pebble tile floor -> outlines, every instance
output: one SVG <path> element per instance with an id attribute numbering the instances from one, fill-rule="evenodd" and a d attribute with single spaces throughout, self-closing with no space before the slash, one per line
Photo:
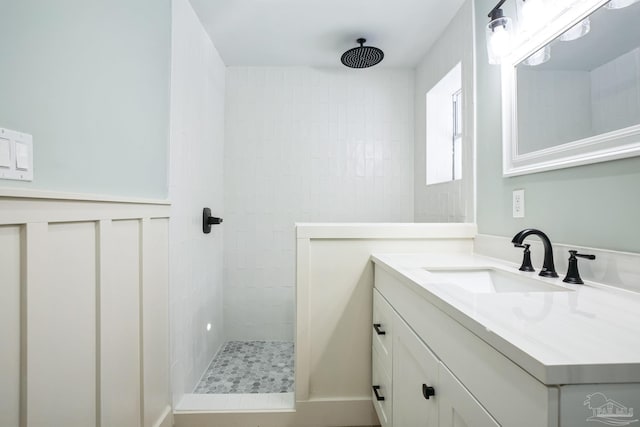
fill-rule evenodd
<path id="1" fill-rule="evenodd" d="M 196 387 L 193 393 L 202 394 L 270 393 L 285 393 L 293 391 L 294 375 L 294 344 L 290 342 L 250 341 L 231 341 L 226 343 L 212 362 Z"/>

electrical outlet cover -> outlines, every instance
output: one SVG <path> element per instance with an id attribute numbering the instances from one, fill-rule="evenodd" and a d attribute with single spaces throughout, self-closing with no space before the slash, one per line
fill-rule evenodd
<path id="1" fill-rule="evenodd" d="M 513 209 L 513 218 L 525 218 L 525 209 L 524 188 L 519 190 L 513 190 L 513 201 L 512 205 Z"/>

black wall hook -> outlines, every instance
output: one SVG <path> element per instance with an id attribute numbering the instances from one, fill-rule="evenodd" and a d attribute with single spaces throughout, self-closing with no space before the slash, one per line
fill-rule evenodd
<path id="1" fill-rule="evenodd" d="M 203 221 L 202 223 L 203 231 L 206 235 L 207 234 L 211 232 L 211 225 L 214 224 L 221 224 L 223 221 L 223 219 L 218 217 L 212 217 L 210 208 L 205 207 L 203 210 Z"/>

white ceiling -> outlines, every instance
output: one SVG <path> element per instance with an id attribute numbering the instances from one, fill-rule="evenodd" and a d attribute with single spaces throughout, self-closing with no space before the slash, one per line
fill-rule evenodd
<path id="1" fill-rule="evenodd" d="M 190 0 L 196 12 L 227 66 L 288 66 L 297 65 L 327 67 L 341 66 L 340 57 L 345 50 L 357 46 L 355 40 L 361 36 L 367 39 L 367 44 L 384 50 L 385 57 L 380 67 L 413 67 L 419 62 L 453 17 L 464 0 Z"/>

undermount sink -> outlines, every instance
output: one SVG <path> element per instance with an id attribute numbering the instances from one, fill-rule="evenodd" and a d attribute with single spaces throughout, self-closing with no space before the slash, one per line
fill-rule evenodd
<path id="1" fill-rule="evenodd" d="M 561 292 L 571 291 L 571 289 L 547 283 L 543 281 L 527 277 L 501 270 L 489 268 L 469 269 L 450 269 L 444 270 L 427 268 L 426 270 L 441 283 L 451 284 L 472 293 L 497 293 L 520 292 Z"/>

